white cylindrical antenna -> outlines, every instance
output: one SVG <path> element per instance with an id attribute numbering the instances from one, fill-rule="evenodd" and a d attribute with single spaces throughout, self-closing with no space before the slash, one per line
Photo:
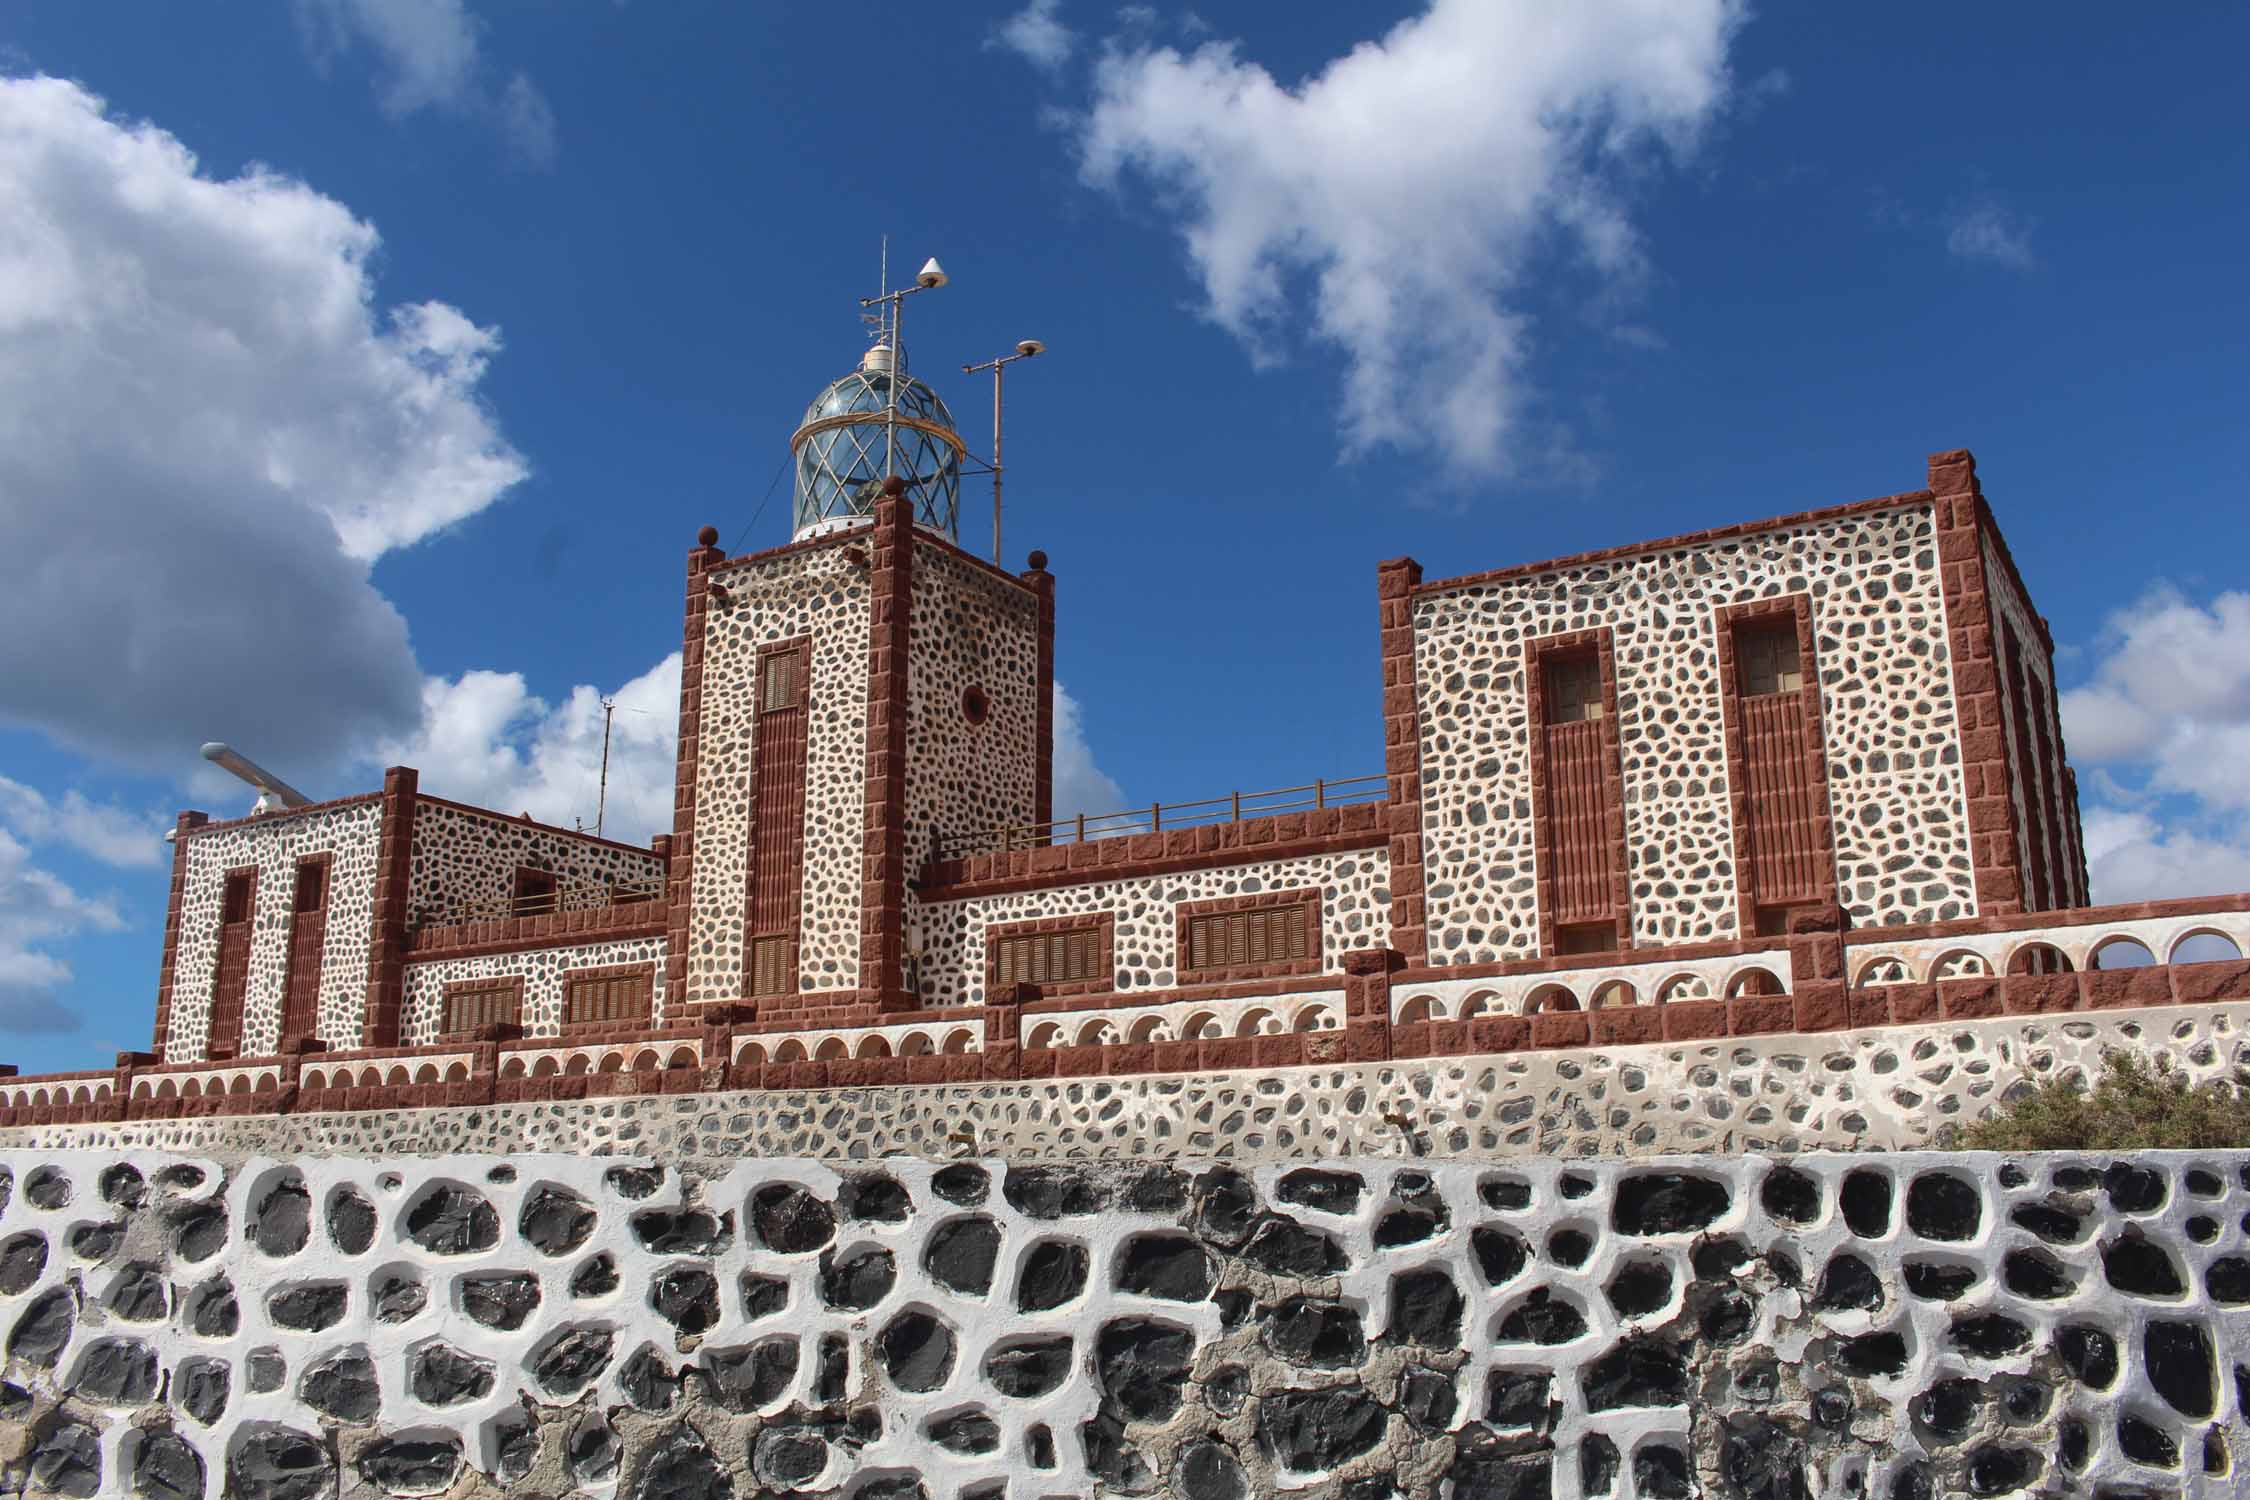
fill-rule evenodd
<path id="1" fill-rule="evenodd" d="M 310 805 L 310 799 L 273 774 L 237 752 L 223 742 L 208 742 L 201 749 L 203 757 L 255 788 L 261 794 L 253 808 L 253 814 L 270 811 L 274 805 L 295 809 Z"/>

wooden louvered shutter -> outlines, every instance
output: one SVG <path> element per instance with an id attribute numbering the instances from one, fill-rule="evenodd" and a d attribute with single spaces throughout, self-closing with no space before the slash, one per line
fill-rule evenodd
<path id="1" fill-rule="evenodd" d="M 1307 958 L 1311 953 L 1310 910 L 1306 903 L 1293 902 L 1285 906 L 1191 916 L 1188 925 L 1188 970 L 1224 969 L 1294 962 Z"/>
<path id="2" fill-rule="evenodd" d="M 1815 740 L 1794 616 L 1738 626 L 1735 638 L 1737 710 L 1740 717 L 1741 764 L 1733 768 L 1745 787 L 1746 826 L 1740 831 L 1748 856 L 1742 863 L 1757 907 L 1775 907 L 1817 900 L 1823 888 L 1822 824 L 1828 809 L 1813 750 Z"/>
<path id="3" fill-rule="evenodd" d="M 799 641 L 764 649 L 758 658 L 756 690 L 757 714 L 752 765 L 752 821 L 747 930 L 749 995 L 762 996 L 796 993 L 798 986 L 798 930 L 801 912 L 808 725 L 809 642 Z"/>
<path id="4" fill-rule="evenodd" d="M 995 983 L 1002 989 L 1021 983 L 1047 985 L 1091 981 L 1105 976 L 1100 927 L 1091 925 L 1058 932 L 1006 936 L 994 940 Z"/>
<path id="5" fill-rule="evenodd" d="M 324 956 L 330 865 L 326 857 L 310 857 L 298 861 L 290 927 L 282 1029 L 283 1037 L 312 1036 L 317 1026 L 318 997 Z"/>

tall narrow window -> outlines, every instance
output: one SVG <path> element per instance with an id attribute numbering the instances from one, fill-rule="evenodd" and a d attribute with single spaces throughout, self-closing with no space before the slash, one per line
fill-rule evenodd
<path id="1" fill-rule="evenodd" d="M 553 872 L 521 865 L 513 873 L 511 914 L 518 916 L 541 915 L 556 911 L 558 903 L 558 878 Z"/>
<path id="2" fill-rule="evenodd" d="M 1792 910 L 1828 899 L 1834 884 L 1816 676 L 1805 656 L 1810 606 L 1801 602 L 1783 614 L 1766 610 L 1732 623 L 1729 675 L 1733 698 L 1728 737 L 1734 794 L 1743 931 L 1758 935 L 1782 935 Z"/>
<path id="3" fill-rule="evenodd" d="M 1549 954 L 1599 953 L 1620 948 L 1627 915 L 1617 729 L 1612 712 L 1609 632 L 1598 631 L 1532 642 L 1529 648 L 1532 777 L 1542 949 Z"/>
<path id="4" fill-rule="evenodd" d="M 296 863 L 282 1025 L 283 1038 L 310 1037 L 317 1031 L 319 990 L 324 956 L 331 858 L 326 854 L 302 858 Z"/>
<path id="5" fill-rule="evenodd" d="M 798 986 L 798 935 L 803 867 L 810 642 L 800 640 L 763 649 L 758 659 L 756 685 L 757 718 L 752 755 L 752 841 L 745 937 L 749 960 L 748 989 L 752 996 L 794 994 Z"/>
<path id="6" fill-rule="evenodd" d="M 222 890 L 220 934 L 213 978 L 208 1053 L 211 1058 L 233 1057 L 239 1052 L 255 913 L 256 869 L 246 868 L 227 872 Z"/>

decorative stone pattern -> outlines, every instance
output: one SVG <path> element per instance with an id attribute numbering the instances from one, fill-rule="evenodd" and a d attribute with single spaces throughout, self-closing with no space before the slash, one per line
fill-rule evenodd
<path id="1" fill-rule="evenodd" d="M 731 602 L 708 605 L 705 626 L 692 894 L 685 997 L 689 1002 L 732 1001 L 742 992 L 758 647 L 803 636 L 812 638 L 806 773 L 805 850 L 799 963 L 805 989 L 850 989 L 858 983 L 861 885 L 861 838 L 865 794 L 870 592 L 863 553 L 840 542 L 714 570 L 713 581 L 729 593 Z"/>
<path id="2" fill-rule="evenodd" d="M 1338 973 L 1345 950 L 1382 946 L 1389 938 L 1388 857 L 1375 849 L 1288 860 L 1247 864 L 1118 882 L 1094 882 L 930 904 L 909 909 L 909 947 L 920 954 L 921 995 L 934 1004 L 985 1003 L 985 929 L 988 924 L 1106 912 L 1114 915 L 1115 987 L 1119 992 L 1178 984 L 1176 908 L 1190 902 L 1309 887 L 1322 891 L 1321 972 Z"/>
<path id="3" fill-rule="evenodd" d="M 513 897 L 515 870 L 524 866 L 553 872 L 562 886 L 597 886 L 610 881 L 644 883 L 663 880 L 664 869 L 654 853 L 424 797 L 416 802 L 409 879 L 409 909 L 420 922 L 441 921 L 474 902 L 491 908 Z"/>
<path id="4" fill-rule="evenodd" d="M 919 538 L 913 563 L 906 822 L 908 871 L 919 871 L 951 840 L 1034 822 L 1039 718 L 1038 601 L 1032 590 L 984 570 L 947 547 Z M 981 709 L 983 722 L 971 722 L 974 710 Z"/>
<path id="5" fill-rule="evenodd" d="M 1976 915 L 1932 510 L 1928 503 L 1905 503 L 1713 541 L 1457 584 L 1432 583 L 1415 595 L 1416 680 L 1420 710 L 1423 838 L 1431 962 L 1468 963 L 1534 956 L 1538 943 L 1524 646 L 1545 635 L 1609 627 L 1614 641 L 1635 944 L 1717 941 L 1738 936 L 1733 838 L 1713 619 L 1723 606 L 1802 593 L 1812 598 L 1839 872 L 1839 898 L 1857 927 Z"/>
<path id="6" fill-rule="evenodd" d="M 365 799 L 295 812 L 278 812 L 189 834 L 169 1027 L 162 1044 L 163 1060 L 182 1063 L 202 1057 L 208 1039 L 225 879 L 227 871 L 252 865 L 259 869 L 241 1039 L 243 1056 L 271 1054 L 279 1045 L 297 859 L 332 853 L 316 1035 L 335 1046 L 358 1046 L 365 1000 L 380 822 L 380 800 Z"/>
<path id="7" fill-rule="evenodd" d="M 2024 672 L 2032 683 L 2028 702 L 2017 708 L 2017 682 L 2004 668 L 2007 656 L 1996 646 L 1996 661 L 2003 666 L 1999 692 L 2008 709 L 2008 733 L 2004 736 L 2009 768 L 2010 795 L 2015 807 L 2021 867 L 2026 873 L 2027 895 L 2031 872 L 2035 866 L 2029 845 L 2032 838 L 2044 839 L 2043 867 L 2053 883 L 2075 864 L 2059 825 L 2045 811 L 2026 802 L 2038 794 L 2038 756 L 2033 750 L 2030 765 L 2023 763 L 2028 747 L 2021 745 L 2014 732 L 2019 711 L 2022 724 L 2035 738 L 2043 735 L 2052 749 L 2047 761 L 2050 776 L 2061 776 L 2063 733 L 2054 719 L 2055 691 L 2050 657 L 2041 623 L 1997 553 L 1993 534 L 1982 537 L 1988 605 L 1997 624 L 2015 640 Z M 2076 900 L 2047 900 L 2047 907 L 2075 905 Z M 2048 896 L 2061 887 L 2050 884 Z"/>
<path id="8" fill-rule="evenodd" d="M 1661 1152 L 1911 1149 L 1931 1144 L 1945 1123 L 1974 1121 L 2030 1080 L 2092 1072 L 2108 1048 L 2168 1060 L 2196 1081 L 2250 1067 L 2250 1001 L 1773 1036 L 1260 1071 L 815 1091 L 775 1090 L 456 1107 L 23 1126 L 0 1130 L 0 1149 L 60 1151 L 96 1147 L 242 1155 L 645 1153 L 668 1159 L 733 1152 L 862 1160 L 899 1156 L 945 1159 L 971 1151 L 1052 1159 L 1140 1159 L 1221 1153 L 1245 1161 L 1357 1156 L 1443 1159 L 1533 1155 L 1581 1158 Z"/>
<path id="9" fill-rule="evenodd" d="M 665 1024 L 664 938 L 656 937 L 626 941 L 534 949 L 408 964 L 401 1044 L 418 1047 L 438 1042 L 443 1025 L 445 986 L 456 981 L 513 976 L 524 977 L 521 1021 L 526 1036 L 553 1036 L 561 1034 L 564 1009 L 564 975 L 571 970 L 650 962 L 655 964 L 651 1002 L 651 1028 Z"/>
<path id="10" fill-rule="evenodd" d="M 219 1162 L 90 1152 L 0 1161 L 15 1189 L 0 1220 L 0 1314 L 8 1323 L 0 1431 L 9 1484 L 54 1493 L 294 1500 L 343 1495 L 837 1496 L 858 1500 L 1047 1500 L 1091 1496 L 1733 1497 L 2239 1493 L 2250 1360 L 2250 1154 L 2170 1152 L 2114 1157 L 1874 1154 L 1607 1162 L 1042 1165 L 992 1158 L 838 1171 L 818 1161 L 600 1162 L 565 1156 Z"/>

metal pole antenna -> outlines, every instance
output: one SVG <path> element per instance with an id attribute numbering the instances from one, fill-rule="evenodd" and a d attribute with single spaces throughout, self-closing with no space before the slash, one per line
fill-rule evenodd
<path id="1" fill-rule="evenodd" d="M 606 812 L 606 784 L 610 750 L 611 728 L 615 705 L 615 699 L 606 697 L 601 700 L 604 711 L 604 733 L 597 807 L 596 837 L 601 836 Z"/>
<path id="2" fill-rule="evenodd" d="M 978 364 L 963 365 L 963 373 L 977 373 L 988 370 L 994 374 L 993 442 L 991 469 L 993 480 L 993 562 L 1002 566 L 1002 420 L 1004 369 L 1008 364 L 1043 353 L 1046 346 L 1039 340 L 1024 340 L 1019 342 L 1015 353 Z"/>

